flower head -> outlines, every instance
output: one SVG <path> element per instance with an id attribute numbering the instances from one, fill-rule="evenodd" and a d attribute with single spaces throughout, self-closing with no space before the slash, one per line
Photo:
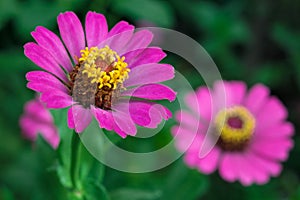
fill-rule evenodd
<path id="1" fill-rule="evenodd" d="M 37 98 L 26 103 L 24 109 L 24 114 L 21 116 L 20 121 L 20 126 L 24 136 L 25 137 L 32 141 L 34 141 L 37 139 L 37 135 L 40 134 L 55 150 L 58 146 L 60 141 L 60 138 L 56 127 L 54 124 L 53 119 L 51 113 L 47 110 L 42 102 Z"/>
<path id="2" fill-rule="evenodd" d="M 176 145 L 179 150 L 184 151 L 186 150 L 184 158 L 187 165 L 193 168 L 197 168 L 202 173 L 209 174 L 218 169 L 222 178 L 230 182 L 239 181 L 244 185 L 249 185 L 253 183 L 262 184 L 266 183 L 271 176 L 278 176 L 282 169 L 281 162 L 287 159 L 289 150 L 293 147 L 293 142 L 291 138 L 294 130 L 292 124 L 286 121 L 287 111 L 281 102 L 274 96 L 269 96 L 269 91 L 266 86 L 259 84 L 255 85 L 247 92 L 246 86 L 243 82 L 233 81 L 226 82 L 218 81 L 215 84 L 211 92 L 207 87 L 200 87 L 195 94 L 190 93 L 186 97 L 186 103 L 191 110 L 178 112 L 176 117 L 180 125 L 173 127 L 172 132 L 176 139 Z M 212 145 L 212 149 L 203 157 L 200 156 L 201 148 L 208 144 Z M 223 94 L 226 99 L 222 98 Z"/>
<path id="3" fill-rule="evenodd" d="M 123 21 L 119 22 L 108 32 L 106 18 L 101 14 L 93 12 L 88 12 L 85 21 L 85 28 L 83 28 L 79 19 L 73 12 L 66 12 L 59 15 L 57 19 L 61 39 L 51 31 L 43 27 L 38 27 L 31 34 L 37 43 L 29 42 L 24 47 L 26 56 L 45 71 L 35 71 L 27 73 L 26 77 L 29 82 L 26 87 L 41 93 L 41 100 L 46 103 L 47 107 L 56 109 L 70 107 L 68 114 L 68 126 L 78 132 L 82 132 L 89 124 L 94 116 L 102 129 L 113 130 L 123 137 L 136 134 L 136 125 L 152 128 L 156 127 L 161 120 L 171 117 L 170 111 L 164 107 L 158 104 L 154 107 L 154 103 L 146 100 L 159 100 L 166 99 L 173 101 L 176 97 L 175 91 L 166 86 L 158 83 L 174 78 L 174 70 L 171 65 L 157 63 L 165 57 L 165 53 L 160 48 L 149 46 L 152 40 L 152 32 L 145 30 L 134 32 L 134 27 Z M 128 97 L 135 97 L 129 101 Z"/>

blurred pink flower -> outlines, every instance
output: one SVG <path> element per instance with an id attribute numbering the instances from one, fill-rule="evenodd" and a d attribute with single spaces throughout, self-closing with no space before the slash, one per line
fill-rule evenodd
<path id="1" fill-rule="evenodd" d="M 59 29 L 62 40 L 54 33 L 43 27 L 38 27 L 31 34 L 37 43 L 29 42 L 24 47 L 26 56 L 45 71 L 35 71 L 27 73 L 26 77 L 29 82 L 26 87 L 41 93 L 41 101 L 45 102 L 48 108 L 60 109 L 71 106 L 68 112 L 68 127 L 79 133 L 85 130 L 94 116 L 98 122 L 100 127 L 109 130 L 113 130 L 122 137 L 136 134 L 136 125 L 152 128 L 156 127 L 161 120 L 170 118 L 171 114 L 168 109 L 160 105 L 152 106 L 155 104 L 147 100 L 160 100 L 165 99 L 172 101 L 176 98 L 176 93 L 168 87 L 158 83 L 174 78 L 174 68 L 170 65 L 157 63 L 167 56 L 159 47 L 149 47 L 153 36 L 150 31 L 142 30 L 134 33 L 134 26 L 130 25 L 124 21 L 120 21 L 109 32 L 105 16 L 94 12 L 88 12 L 85 21 L 85 30 L 82 26 L 77 16 L 72 12 L 66 12 L 59 15 L 57 19 Z M 128 102 L 128 97 L 142 98 L 146 100 L 132 100 Z"/>
<path id="2" fill-rule="evenodd" d="M 173 135 L 176 136 L 176 147 L 181 151 L 187 150 L 184 156 L 184 160 L 187 165 L 193 168 L 198 168 L 199 171 L 205 174 L 209 174 L 218 169 L 221 177 L 225 180 L 230 182 L 239 181 L 246 186 L 254 183 L 259 184 L 263 184 L 268 182 L 271 176 L 278 176 L 282 169 L 281 161 L 285 161 L 288 157 L 289 151 L 293 146 L 293 141 L 291 137 L 294 131 L 293 125 L 286 121 L 287 115 L 287 111 L 283 104 L 275 96 L 269 96 L 269 90 L 266 86 L 259 84 L 252 87 L 248 93 L 245 83 L 236 81 L 225 82 L 219 81 L 214 84 L 213 90 L 209 91 L 208 87 L 201 87 L 194 93 L 187 94 L 185 101 L 191 111 L 180 111 L 176 114 L 176 118 L 180 125 L 172 128 Z M 204 142 L 204 137 L 207 132 L 208 143 L 218 140 L 210 152 L 202 158 L 199 157 L 199 152 Z M 226 95 L 226 101 L 222 98 L 222 94 Z M 193 137 L 192 144 L 187 142 Z M 207 128 L 211 125 L 210 129 Z"/>
<path id="3" fill-rule="evenodd" d="M 23 135 L 28 139 L 32 141 L 34 141 L 37 139 L 37 135 L 40 134 L 55 150 L 58 146 L 60 141 L 60 138 L 56 127 L 54 124 L 53 119 L 51 114 L 40 101 L 37 97 L 36 99 L 30 101 L 25 104 L 24 108 L 24 112 L 20 119 L 20 125 Z"/>

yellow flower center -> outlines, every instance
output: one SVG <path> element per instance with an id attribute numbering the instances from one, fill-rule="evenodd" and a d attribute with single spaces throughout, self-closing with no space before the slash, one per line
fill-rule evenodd
<path id="1" fill-rule="evenodd" d="M 97 47 L 93 47 L 89 48 L 87 47 L 83 50 L 81 50 L 81 58 L 79 58 L 79 62 L 83 69 L 82 73 L 87 74 L 91 81 L 91 83 L 97 83 L 99 88 L 100 89 L 106 86 L 109 88 L 116 89 L 119 84 L 122 86 L 123 81 L 128 78 L 128 74 L 130 71 L 130 69 L 126 67 L 129 65 L 125 62 L 124 63 L 125 58 L 124 56 L 120 58 L 118 54 L 107 46 L 100 49 Z"/>
<path id="2" fill-rule="evenodd" d="M 222 110 L 217 114 L 214 122 L 216 130 L 220 135 L 219 142 L 220 146 L 225 150 L 235 151 L 236 150 L 242 150 L 248 143 L 252 136 L 254 132 L 255 126 L 255 119 L 251 113 L 243 106 L 233 106 L 235 107 L 227 108 Z"/>
<path id="3" fill-rule="evenodd" d="M 114 51 L 107 46 L 100 49 L 97 47 L 86 48 L 83 50 L 81 50 L 81 56 L 78 60 L 78 64 L 75 65 L 72 72 L 69 73 L 70 87 L 70 93 L 72 96 L 74 101 L 82 105 L 83 107 L 88 108 L 92 105 L 102 109 L 110 110 L 113 102 L 117 100 L 119 96 L 121 91 L 125 89 L 123 86 L 123 82 L 128 78 L 129 68 L 127 68 L 128 64 L 124 61 L 126 57 L 121 57 Z"/>

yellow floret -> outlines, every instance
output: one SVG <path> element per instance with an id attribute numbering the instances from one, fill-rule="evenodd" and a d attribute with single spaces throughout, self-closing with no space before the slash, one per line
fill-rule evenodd
<path id="1" fill-rule="evenodd" d="M 254 131 L 255 127 L 255 120 L 251 113 L 245 108 L 241 106 L 234 106 L 234 107 L 221 110 L 216 116 L 215 120 L 215 124 L 218 131 L 221 135 L 220 136 L 224 142 L 239 142 L 247 140 L 251 137 Z M 237 129 L 232 127 L 228 125 L 227 120 L 231 117 L 237 117 L 241 119 L 243 123 L 242 127 Z"/>
<path id="2" fill-rule="evenodd" d="M 125 62 L 125 57 L 120 58 L 118 54 L 107 46 L 100 49 L 97 47 L 91 47 L 90 50 L 87 46 L 84 50 L 81 50 L 81 58 L 79 58 L 79 61 L 84 68 L 82 72 L 83 74 L 87 74 L 88 78 L 92 78 L 91 83 L 97 82 L 99 85 L 99 89 L 105 86 L 109 88 L 116 89 L 116 87 L 124 82 L 124 80 L 128 78 L 128 74 L 130 71 L 130 69 L 126 67 L 129 65 Z M 114 66 L 112 70 L 108 72 L 103 71 L 98 67 L 96 65 L 96 59 L 100 59 L 107 63 L 107 67 L 111 65 Z"/>

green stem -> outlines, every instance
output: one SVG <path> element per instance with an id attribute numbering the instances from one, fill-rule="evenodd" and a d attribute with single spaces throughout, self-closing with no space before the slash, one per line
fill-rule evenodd
<path id="1" fill-rule="evenodd" d="M 81 141 L 79 135 L 74 131 L 73 130 L 73 134 L 71 146 L 71 165 L 70 170 L 72 183 L 73 185 L 73 189 L 77 190 L 79 189 L 80 191 L 81 187 L 81 184 L 79 179 L 80 163 L 81 157 Z"/>

